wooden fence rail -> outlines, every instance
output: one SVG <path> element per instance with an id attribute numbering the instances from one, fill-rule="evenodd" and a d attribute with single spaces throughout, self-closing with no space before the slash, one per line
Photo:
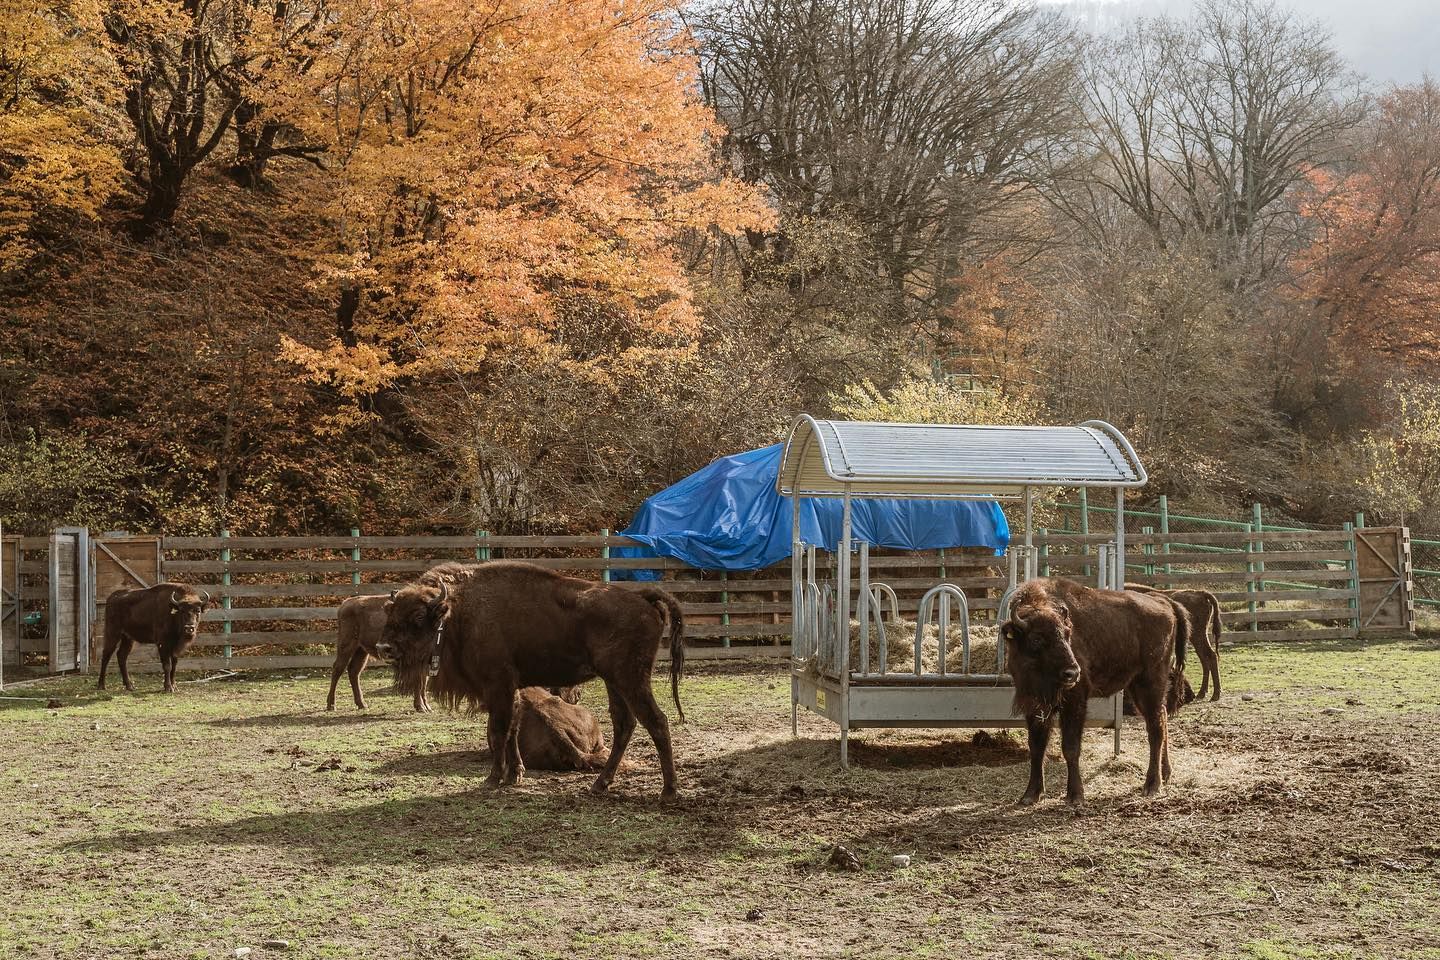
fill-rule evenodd
<path id="1" fill-rule="evenodd" d="M 311 666 L 335 640 L 335 612 L 344 597 L 388 593 L 438 562 L 519 559 L 593 579 L 611 579 L 638 570 L 656 571 L 681 602 L 696 656 L 783 655 L 789 650 L 791 578 L 788 562 L 763 570 L 731 574 L 693 569 L 679 560 L 613 556 L 612 550 L 638 545 L 620 536 L 477 536 L 175 537 L 135 536 L 92 538 L 96 636 L 102 635 L 105 599 L 113 589 L 170 580 L 192 583 L 210 592 L 215 602 L 205 616 L 198 667 L 242 660 L 251 664 Z M 1413 629 L 1408 532 L 1400 527 L 1307 531 L 1221 531 L 1158 533 L 1142 527 L 1126 536 L 1127 581 L 1163 587 L 1200 587 L 1214 591 L 1223 605 L 1222 621 L 1239 639 L 1349 639 Z M 977 550 L 906 552 L 875 549 L 870 559 L 871 577 L 896 589 L 902 615 L 914 618 L 922 592 L 943 579 L 964 588 L 979 619 L 992 618 L 1005 585 L 1005 560 Z M 47 538 L 5 539 L 7 632 L 27 605 L 44 605 Z M 1040 573 L 1096 582 L 1098 547 L 1108 535 L 1048 531 L 1035 538 Z M 33 656 L 40 645 L 32 639 L 18 651 Z M 613 579 L 623 589 L 640 587 L 634 580 Z M 822 572 L 832 568 L 827 557 L 818 563 Z M 17 648 L 7 633 L 6 655 Z"/>

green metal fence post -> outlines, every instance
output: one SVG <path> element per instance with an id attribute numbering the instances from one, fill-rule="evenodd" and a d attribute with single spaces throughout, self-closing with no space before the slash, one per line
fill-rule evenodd
<path id="1" fill-rule="evenodd" d="M 1252 521 L 1254 531 L 1258 534 L 1263 533 L 1264 528 L 1261 503 L 1255 502 L 1252 506 Z M 1256 552 L 1263 553 L 1264 549 L 1263 537 L 1255 541 L 1253 546 Z M 1265 572 L 1265 565 L 1262 561 L 1257 564 L 1257 571 L 1262 574 Z M 1262 593 L 1268 588 L 1263 578 L 1259 584 L 1259 589 Z"/>
<path id="2" fill-rule="evenodd" d="M 1142 569 L 1147 577 L 1151 578 L 1155 577 L 1156 567 L 1152 559 L 1147 559 Z M 1142 552 L 1149 557 L 1153 557 L 1156 551 L 1153 543 L 1148 543 L 1143 546 Z M 1154 527 L 1146 525 L 1141 528 L 1142 535 L 1150 536 L 1154 534 Z"/>
<path id="3" fill-rule="evenodd" d="M 1365 528 L 1365 515 L 1363 511 L 1361 512 L 1357 512 L 1355 516 L 1355 525 L 1356 529 L 1361 529 Z"/>
<path id="4" fill-rule="evenodd" d="M 351 528 L 350 535 L 352 538 L 356 538 L 357 542 L 352 546 L 351 555 L 352 562 L 356 565 L 351 574 L 352 581 L 352 585 L 359 585 L 361 582 L 361 574 L 358 565 L 361 559 L 361 551 L 358 542 L 360 532 L 360 528 Z"/>
<path id="5" fill-rule="evenodd" d="M 229 589 L 232 579 L 229 567 L 231 559 L 231 551 L 227 547 L 221 549 L 222 575 L 222 583 L 226 589 L 222 601 L 222 608 L 227 611 L 232 608 L 232 600 Z M 223 647 L 223 657 L 226 669 L 229 669 L 233 646 L 227 642 Z M 222 626 L 222 632 L 227 635 L 233 633 L 233 625 L 228 616 Z M 219 536 L 223 539 L 228 539 L 230 535 L 228 529 L 222 529 Z"/>
<path id="6" fill-rule="evenodd" d="M 476 560 L 479 562 L 487 562 L 490 558 L 490 547 L 477 544 L 475 551 Z M 477 540 L 484 541 L 488 536 L 488 531 L 484 530 L 477 530 L 476 533 Z"/>
<path id="7" fill-rule="evenodd" d="M 946 571 L 945 554 L 944 548 L 940 548 L 938 552 L 939 554 L 939 576 L 941 581 L 945 580 L 947 575 Z"/>
<path id="8" fill-rule="evenodd" d="M 1251 536 L 1247 541 L 1247 573 L 1246 588 L 1246 593 L 1254 593 L 1256 585 L 1252 575 L 1256 573 L 1256 565 L 1251 557 L 1255 542 Z M 1253 617 L 1257 611 L 1257 604 L 1253 599 L 1247 602 L 1247 610 L 1251 615 L 1249 626 L 1250 632 L 1258 632 L 1258 620 Z M 1246 524 L 1247 532 L 1255 533 L 1255 523 Z"/>
<path id="9" fill-rule="evenodd" d="M 1351 627 L 1357 639 L 1361 628 L 1359 602 L 1360 590 L 1357 543 L 1354 525 L 1348 522 L 1343 524 L 1348 536 L 1349 556 L 1347 560 L 1347 570 L 1350 574 L 1349 583 L 1350 597 L 1346 603 L 1351 612 Z"/>
<path id="10" fill-rule="evenodd" d="M 1163 539 L 1161 545 L 1162 553 L 1169 554 L 1171 550 L 1169 539 L 1169 522 L 1168 499 L 1167 495 L 1161 494 L 1159 498 L 1160 530 Z M 1171 566 L 1168 562 L 1164 564 L 1164 571 L 1167 576 L 1171 574 L 1172 570 Z M 1171 585 L 1167 579 L 1166 584 L 1167 588 Z"/>

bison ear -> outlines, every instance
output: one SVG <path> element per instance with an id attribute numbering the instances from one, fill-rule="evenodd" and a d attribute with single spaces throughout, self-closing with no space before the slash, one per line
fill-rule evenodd
<path id="1" fill-rule="evenodd" d="M 1061 619 L 1066 625 L 1070 625 L 1072 621 L 1070 612 L 1065 604 L 1060 604 L 1058 607 L 1058 611 Z"/>
<path id="2" fill-rule="evenodd" d="M 1017 640 L 1018 633 L 1012 621 L 1006 621 L 1001 625 L 1000 632 L 1000 638 L 1002 642 L 1009 642 Z"/>

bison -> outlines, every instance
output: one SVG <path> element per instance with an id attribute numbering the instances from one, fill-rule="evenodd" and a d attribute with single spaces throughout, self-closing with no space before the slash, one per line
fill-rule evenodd
<path id="1" fill-rule="evenodd" d="M 535 769 L 572 771 L 601 769 L 606 759 L 605 742 L 599 725 L 591 711 L 577 705 L 579 687 L 565 688 L 558 692 L 539 687 L 525 687 L 518 692 L 515 705 L 518 749 L 522 766 Z"/>
<path id="2" fill-rule="evenodd" d="M 98 688 L 105 690 L 109 661 L 118 648 L 118 664 L 124 687 L 128 692 L 134 689 L 128 673 L 128 657 L 136 643 L 156 643 L 164 674 L 164 691 L 173 694 L 178 657 L 196 638 L 201 617 L 210 602 L 209 594 L 182 583 L 162 582 L 147 588 L 117 590 L 108 597 L 106 605 L 105 637 Z"/>
<path id="3" fill-rule="evenodd" d="M 1060 714 L 1063 752 L 1067 766 L 1067 802 L 1083 803 L 1083 784 L 1079 767 L 1081 740 L 1090 697 L 1108 697 L 1128 688 L 1146 724 L 1151 755 L 1143 792 L 1153 796 L 1170 774 L 1166 702 L 1176 664 L 1182 667 L 1190 626 L 1183 608 L 1163 595 L 1097 590 L 1061 578 L 1043 578 L 1025 582 L 1014 595 L 1011 619 L 1002 624 L 1001 635 L 1015 688 L 1014 709 L 1027 719 L 1031 774 L 1020 804 L 1034 804 L 1043 792 L 1045 754 L 1056 715 Z"/>
<path id="4" fill-rule="evenodd" d="M 388 598 L 378 595 L 350 597 L 342 602 L 337 612 L 338 630 L 337 648 L 327 702 L 327 710 L 334 711 L 336 692 L 340 676 L 348 669 L 350 683 L 357 708 L 365 710 L 366 706 L 359 680 L 371 657 L 375 655 L 385 620 L 385 604 Z M 425 685 L 423 677 L 413 691 L 414 711 L 429 712 L 430 708 L 425 696 Z"/>
<path id="5" fill-rule="evenodd" d="M 453 709 L 464 703 L 476 711 L 490 704 L 487 734 L 493 762 L 487 783 L 493 786 L 515 783 L 522 775 L 514 711 L 515 691 L 526 686 L 569 686 L 599 677 L 606 685 L 614 737 L 607 760 L 591 789 L 602 794 L 611 784 L 638 720 L 654 740 L 662 768 L 664 800 L 676 796 L 676 775 L 667 719 L 653 696 L 649 679 L 668 624 L 672 697 L 683 722 L 678 686 L 684 663 L 684 620 L 678 603 L 667 592 L 651 586 L 633 590 L 571 577 L 525 562 L 503 561 L 458 569 L 453 577 L 425 579 L 401 589 L 386 606 L 387 617 L 378 651 L 394 662 L 397 687 L 413 690 L 428 673 L 434 694 Z"/>
<path id="6" fill-rule="evenodd" d="M 1210 591 L 1195 589 L 1160 590 L 1146 585 L 1126 583 L 1126 590 L 1147 593 L 1163 593 L 1178 603 L 1188 612 L 1191 625 L 1190 640 L 1202 668 L 1202 684 L 1197 696 L 1204 699 L 1213 678 L 1214 689 L 1209 699 L 1216 701 L 1220 699 L 1221 689 L 1218 661 L 1222 624 L 1218 600 Z"/>

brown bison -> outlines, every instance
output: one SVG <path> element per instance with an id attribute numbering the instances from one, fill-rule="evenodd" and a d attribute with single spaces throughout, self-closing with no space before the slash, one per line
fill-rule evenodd
<path id="1" fill-rule="evenodd" d="M 598 677 L 605 682 L 613 725 L 613 739 L 608 759 L 591 789 L 603 793 L 611 783 L 638 721 L 649 733 L 660 757 L 663 779 L 662 799 L 676 795 L 676 777 L 667 719 L 652 695 L 650 677 L 667 625 L 670 637 L 672 697 L 683 721 L 677 688 L 684 661 L 684 623 L 679 605 L 667 592 L 650 586 L 636 590 L 570 577 L 528 563 L 504 561 L 463 568 L 463 574 L 401 588 L 389 604 L 379 652 L 394 662 L 397 687 L 411 690 L 429 673 L 434 693 L 453 709 L 463 702 L 475 711 L 490 705 L 487 733 L 492 756 L 491 786 L 515 783 L 523 773 L 518 748 L 514 706 L 516 690 L 528 686 L 570 686 Z"/>
<path id="2" fill-rule="evenodd" d="M 1188 613 L 1191 625 L 1190 639 L 1202 668 L 1202 684 L 1197 696 L 1204 699 L 1213 678 L 1214 688 L 1210 698 L 1213 702 L 1220 699 L 1221 689 L 1218 661 L 1222 624 L 1219 603 L 1213 592 L 1199 589 L 1186 589 L 1162 590 L 1146 585 L 1127 583 L 1126 590 L 1147 593 L 1163 593 L 1181 605 Z"/>
<path id="3" fill-rule="evenodd" d="M 385 607 L 388 597 L 377 595 L 350 597 L 342 602 L 337 612 L 338 630 L 337 648 L 327 702 L 327 710 L 333 711 L 339 678 L 348 669 L 350 683 L 356 708 L 365 709 L 366 705 L 359 681 L 380 640 L 385 620 Z M 430 708 L 425 696 L 425 683 L 422 677 L 412 694 L 415 712 L 428 712 Z"/>
<path id="4" fill-rule="evenodd" d="M 515 706 L 518 750 L 523 766 L 535 769 L 572 771 L 601 769 L 606 759 L 605 741 L 598 722 L 590 711 L 577 705 L 579 687 L 565 688 L 559 694 L 541 687 L 525 687 L 518 692 Z"/>
<path id="5" fill-rule="evenodd" d="M 174 692 L 175 674 L 178 657 L 196 638 L 201 617 L 209 602 L 209 594 L 184 584 L 169 582 L 162 582 L 147 588 L 117 590 L 108 597 L 106 604 L 105 637 L 98 688 L 105 690 L 109 661 L 118 648 L 118 665 L 124 688 L 132 692 L 134 688 L 128 673 L 128 657 L 136 643 L 156 643 L 163 670 L 165 692 Z"/>
<path id="6" fill-rule="evenodd" d="M 1029 580 L 1015 593 L 1011 616 L 1000 629 L 1015 690 L 1015 711 L 1027 718 L 1031 774 L 1020 804 L 1033 804 L 1043 792 L 1045 754 L 1056 715 L 1060 715 L 1063 753 L 1067 764 L 1067 802 L 1083 803 L 1083 784 L 1079 767 L 1081 740 L 1090 697 L 1108 697 L 1128 688 L 1147 726 L 1150 754 L 1144 793 L 1153 796 L 1170 774 L 1166 701 L 1176 664 L 1182 665 L 1190 625 L 1183 608 L 1163 595 L 1097 590 L 1058 577 Z"/>

